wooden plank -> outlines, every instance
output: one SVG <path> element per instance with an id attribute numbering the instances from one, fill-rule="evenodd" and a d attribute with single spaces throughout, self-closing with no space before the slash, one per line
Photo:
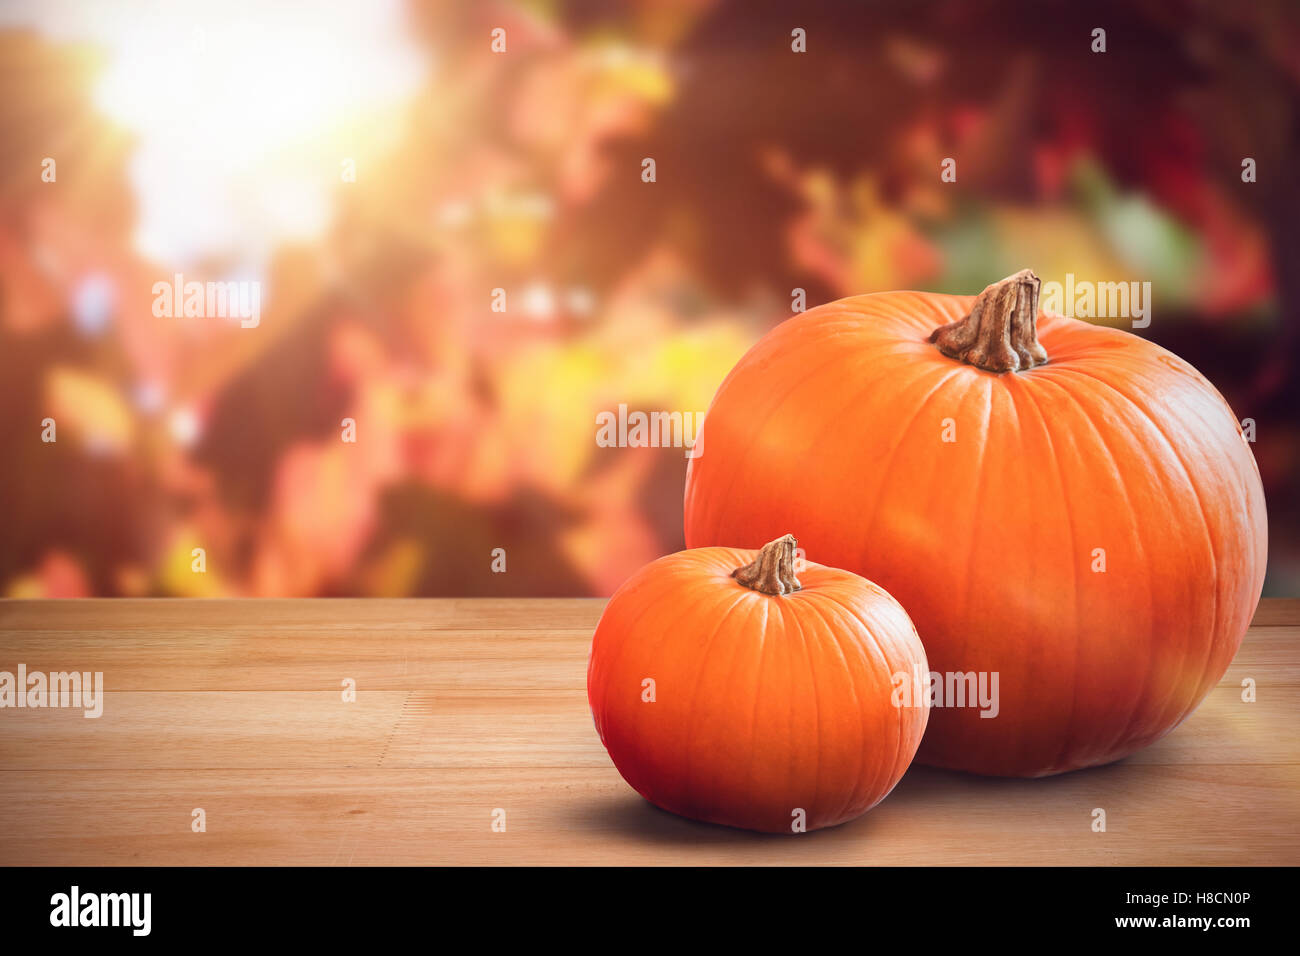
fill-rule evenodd
<path id="1" fill-rule="evenodd" d="M 1231 686 L 1241 689 L 1243 680 L 1250 678 L 1260 685 L 1294 687 L 1300 683 L 1300 625 L 1252 627 L 1243 640 L 1241 647 L 1218 684 L 1219 688 Z"/>
<path id="2" fill-rule="evenodd" d="M 764 864 L 933 865 L 1132 865 L 1295 864 L 1300 857 L 1292 768 L 1262 766 L 1249 771 L 1209 764 L 1164 768 L 1154 787 L 1149 767 L 1123 765 L 1043 780 L 996 780 L 914 767 L 887 800 L 865 816 L 833 830 L 794 835 L 764 835 L 695 823 L 655 809 L 630 790 L 609 766 L 581 774 L 562 768 L 539 769 L 525 776 L 512 769 L 272 771 L 104 772 L 49 771 L 0 773 L 0 862 L 14 864 L 363 865 Z M 1107 810 L 1107 832 L 1092 832 L 1093 809 Z M 207 832 L 191 832 L 192 809 L 205 810 Z M 490 831 L 493 809 L 506 810 L 506 832 Z"/>
<path id="3" fill-rule="evenodd" d="M 5 710 L 0 716 L 0 863 L 220 863 L 224 864 L 639 863 L 1300 863 L 1300 601 L 1260 608 L 1268 624 L 1253 626 L 1228 673 L 1194 715 L 1164 739 L 1120 764 L 1043 780 L 998 780 L 913 767 L 892 796 L 865 818 L 830 832 L 771 838 L 683 821 L 648 806 L 621 781 L 595 735 L 585 700 L 585 661 L 601 601 L 329 601 L 136 601 L 0 602 L 0 668 L 103 670 L 107 687 L 103 717 L 86 720 L 78 709 Z M 507 809 L 507 833 L 492 833 L 489 816 L 495 806 Z M 190 832 L 190 809 L 208 811 L 208 833 Z M 1107 833 L 1090 830 L 1095 806 L 1108 811 Z M 357 681 L 356 701 L 343 701 L 342 679 Z M 1244 678 L 1256 681 L 1256 701 L 1240 699 Z"/>
<path id="4" fill-rule="evenodd" d="M 522 691 L 555 692 L 585 685 L 585 668 L 593 628 L 429 629 L 421 632 L 372 625 L 323 630 L 301 621 L 270 627 L 247 624 L 223 628 L 211 623 L 187 627 L 102 626 L 86 631 L 0 625 L 0 669 L 12 670 L 22 661 L 30 671 L 53 672 L 72 670 L 103 673 L 109 691 L 172 691 L 327 690 L 338 688 L 345 676 L 365 690 L 418 690 L 431 693 L 457 691 Z M 1253 627 L 1218 687 L 1238 686 L 1247 677 L 1273 685 L 1300 685 L 1300 625 Z M 317 604 L 301 618 L 327 610 Z"/>
<path id="5" fill-rule="evenodd" d="M 1261 627 L 1287 625 L 1300 625 L 1300 600 L 1289 598 L 1263 598 L 1260 603 L 1252 622 L 1252 626 Z"/>
<path id="6" fill-rule="evenodd" d="M 581 690 L 558 696 L 502 693 L 490 698 L 424 695 L 398 691 L 358 691 L 355 702 L 343 702 L 340 692 L 144 692 L 106 693 L 102 717 L 87 720 L 78 709 L 7 710 L 0 742 L 0 763 L 6 770 L 69 769 L 332 769 L 340 767 L 488 767 L 598 766 L 607 762 Z"/>
<path id="7" fill-rule="evenodd" d="M 107 692 L 101 717 L 87 720 L 79 709 L 7 710 L 0 740 L 0 765 L 9 770 L 74 769 L 139 769 L 399 767 L 560 767 L 591 768 L 608 762 L 593 728 L 583 686 L 571 677 L 572 686 L 559 694 L 501 690 L 487 697 L 454 692 L 358 691 L 355 703 L 344 702 L 339 691 Z M 1217 687 L 1185 722 L 1161 740 L 1127 759 L 1131 762 L 1158 765 L 1205 763 L 1246 766 L 1295 762 L 1300 751 L 1300 697 L 1291 686 L 1283 694 L 1268 685 L 1251 704 L 1243 701 L 1238 687 Z"/>
<path id="8" fill-rule="evenodd" d="M 144 628 L 76 632 L 33 629 L 0 632 L 0 668 L 14 669 L 20 660 L 30 671 L 55 672 L 72 670 L 103 673 L 106 687 L 114 691 L 322 690 L 338 688 L 345 676 L 365 690 L 452 689 L 553 690 L 582 684 L 593 629 L 432 630 L 422 633 L 376 629 L 321 631 L 299 627 L 268 630 L 245 628 L 223 630 L 209 627 L 192 630 Z"/>
<path id="9" fill-rule="evenodd" d="M 405 631 L 535 628 L 560 629 L 593 629 L 606 602 L 598 598 L 493 599 L 489 598 L 367 599 L 125 599 L 0 600 L 0 630 L 113 631 L 142 629 L 217 630 L 300 628 L 308 625 L 317 632 L 370 630 Z"/>
<path id="10" fill-rule="evenodd" d="M 0 599 L 0 630 L 117 631 L 128 629 L 201 629 L 237 630 L 246 627 L 266 630 L 312 627 L 317 633 L 336 630 L 422 631 L 432 629 L 593 629 L 607 600 L 602 598 L 504 599 L 482 598 L 372 599 L 122 599 L 28 600 Z M 1253 622 L 1254 627 L 1300 626 L 1300 599 L 1263 598 Z"/>

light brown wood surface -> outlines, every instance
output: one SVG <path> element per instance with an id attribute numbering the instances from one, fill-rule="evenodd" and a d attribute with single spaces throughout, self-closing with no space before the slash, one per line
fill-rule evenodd
<path id="1" fill-rule="evenodd" d="M 1039 780 L 1000 780 L 914 767 L 882 805 L 858 820 L 829 831 L 769 837 L 679 819 L 647 804 L 621 780 L 595 734 L 585 698 L 585 664 L 602 600 L 115 600 L 0 602 L 0 670 L 104 672 L 104 716 L 91 720 L 75 709 L 0 710 L 0 864 L 357 864 L 1300 864 L 1300 601 L 1265 601 L 1228 673 L 1193 715 L 1162 741 L 1116 765 Z M 1096 806 L 1108 813 L 1105 834 L 1090 828 Z M 1257 683 L 1257 701 L 1241 701 L 1242 680 Z M 206 813 L 206 833 L 190 829 L 195 807 Z M 356 680 L 356 702 L 343 702 L 342 681 Z M 505 809 L 506 832 L 492 832 L 495 808 Z"/>

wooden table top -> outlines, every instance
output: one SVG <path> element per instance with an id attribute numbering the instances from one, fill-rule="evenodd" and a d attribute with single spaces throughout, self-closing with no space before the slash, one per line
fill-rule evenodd
<path id="1" fill-rule="evenodd" d="M 1265 600 L 1231 668 L 1194 715 L 1156 745 L 1111 766 L 1035 781 L 983 778 L 916 766 L 878 808 L 841 828 L 798 835 L 760 835 L 683 820 L 648 805 L 621 780 L 595 734 L 584 694 L 589 640 L 604 601 L 591 599 L 337 600 L 105 600 L 0 602 L 0 672 L 103 671 L 103 716 L 87 720 L 80 709 L 0 709 L 0 864 L 164 864 L 374 865 L 379 864 L 1300 864 L 1300 600 Z M 1106 809 L 1107 832 L 1092 832 L 1092 810 Z M 1245 678 L 1256 681 L 1257 701 L 1241 701 Z M 505 832 L 492 829 L 496 809 L 505 810 Z M 348 679 L 356 682 L 355 702 L 342 699 Z M 194 810 L 202 809 L 206 831 L 193 830 Z"/>

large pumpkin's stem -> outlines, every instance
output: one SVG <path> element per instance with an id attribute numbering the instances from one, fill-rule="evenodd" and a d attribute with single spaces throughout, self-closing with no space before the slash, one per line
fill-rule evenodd
<path id="1" fill-rule="evenodd" d="M 752 563 L 735 569 L 731 576 L 747 587 L 767 594 L 782 595 L 794 592 L 802 587 L 794 572 L 794 554 L 797 542 L 793 535 L 787 534 L 766 544 L 759 550 L 757 558 Z"/>
<path id="2" fill-rule="evenodd" d="M 934 330 L 929 339 L 943 354 L 991 372 L 1025 371 L 1048 362 L 1047 354 L 1036 338 L 1036 324 L 1041 280 L 1028 268 L 987 286 L 977 297 L 969 314 L 962 319 Z"/>

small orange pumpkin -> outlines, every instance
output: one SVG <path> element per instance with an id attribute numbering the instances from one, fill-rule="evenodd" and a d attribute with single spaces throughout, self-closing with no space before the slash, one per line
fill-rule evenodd
<path id="1" fill-rule="evenodd" d="M 743 357 L 720 387 L 701 430 L 685 488 L 686 545 L 755 544 L 782 527 L 799 526 L 804 544 L 824 560 L 873 578 L 898 598 L 916 624 L 932 667 L 947 680 L 964 675 L 998 677 L 1000 704 L 987 710 L 947 700 L 933 710 L 918 760 L 985 774 L 1039 776 L 1115 761 L 1156 740 L 1186 717 L 1225 673 L 1262 594 L 1267 548 L 1265 505 L 1259 473 L 1236 417 L 1213 386 L 1188 363 L 1136 335 L 1038 311 L 1040 280 L 1026 269 L 970 298 L 904 291 L 860 296 L 821 306 L 779 325 Z"/>
<path id="2" fill-rule="evenodd" d="M 692 819 L 769 832 L 788 832 L 836 825 L 864 813 L 889 793 L 912 761 L 927 723 L 928 696 L 910 693 L 928 674 L 924 650 L 905 611 L 886 591 L 855 574 L 810 563 L 795 576 L 795 539 L 787 534 L 756 552 L 716 547 L 681 552 L 661 558 L 638 571 L 612 596 L 595 631 L 589 660 L 588 697 L 598 733 L 619 772 L 647 801 Z"/>

